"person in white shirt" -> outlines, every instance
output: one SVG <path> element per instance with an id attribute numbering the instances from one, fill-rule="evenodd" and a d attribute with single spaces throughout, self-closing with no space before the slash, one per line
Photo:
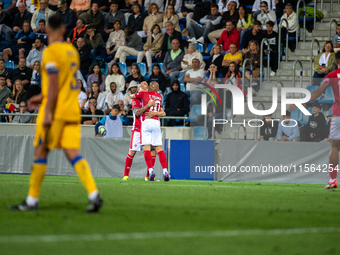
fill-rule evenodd
<path id="1" fill-rule="evenodd" d="M 83 85 L 83 83 L 79 78 L 77 81 L 79 93 L 78 98 L 79 105 L 81 109 L 83 109 L 87 100 L 86 90 L 85 89 Z"/>
<path id="2" fill-rule="evenodd" d="M 97 109 L 103 111 L 103 113 L 106 109 L 106 103 L 105 105 L 106 96 L 100 90 L 99 85 L 97 82 L 93 82 L 91 86 L 91 90 L 90 93 L 89 98 L 94 97 L 97 101 Z M 89 99 L 85 104 L 84 108 L 89 109 Z"/>
<path id="3" fill-rule="evenodd" d="M 261 11 L 257 16 L 257 20 L 261 22 L 261 30 L 266 31 L 266 25 L 268 21 L 272 21 L 274 22 L 274 26 L 273 30 L 276 32 L 278 32 L 277 19 L 275 11 L 269 10 L 268 8 L 268 4 L 266 1 L 262 1 L 261 4 Z"/>
<path id="4" fill-rule="evenodd" d="M 285 9 L 286 13 L 281 17 L 281 21 L 283 19 L 287 19 L 288 23 L 288 36 L 291 37 L 295 37 L 298 28 L 298 24 L 297 15 L 293 10 L 293 6 L 289 3 L 285 6 Z M 296 43 L 295 40 L 294 41 L 290 41 L 288 42 L 289 48 L 293 53 L 295 50 Z M 286 24 L 284 21 L 282 24 L 281 31 L 281 35 L 285 35 L 286 33 Z M 285 45 L 284 40 L 286 38 L 285 36 L 281 36 L 281 44 Z"/>
<path id="5" fill-rule="evenodd" d="M 112 82 L 116 82 L 115 83 L 119 89 L 119 91 L 124 91 L 125 87 L 125 78 L 122 72 L 121 71 L 118 63 L 113 63 L 107 76 L 105 80 L 105 85 L 106 91 L 110 91 L 110 85 Z"/>
<path id="6" fill-rule="evenodd" d="M 197 59 L 193 59 L 192 62 L 192 69 L 189 69 L 184 77 L 184 82 L 186 82 L 186 92 L 190 97 L 190 101 L 193 105 L 194 104 L 200 103 L 202 91 L 198 88 L 204 88 L 204 86 L 199 84 L 204 82 L 205 80 L 205 74 L 204 69 L 200 69 L 200 61 Z"/>
<path id="7" fill-rule="evenodd" d="M 237 5 L 236 7 L 238 10 L 239 6 L 239 1 L 237 0 L 220 0 L 218 3 L 219 11 L 221 14 L 222 16 L 223 14 L 223 13 L 228 11 L 228 8 L 227 7 L 230 1 L 232 1 L 236 3 Z"/>
<path id="8" fill-rule="evenodd" d="M 43 41 L 43 39 L 39 38 L 38 37 L 35 41 L 35 48 L 30 51 L 28 55 L 26 60 L 26 64 L 29 68 L 33 69 L 33 64 L 34 66 L 35 61 L 37 61 L 41 62 L 42 56 L 43 51 L 45 48 Z"/>
<path id="9" fill-rule="evenodd" d="M 257 19 L 257 15 L 261 12 L 261 3 L 263 0 L 255 0 L 255 3 L 254 1 L 252 12 L 253 12 L 253 16 L 255 20 Z M 265 1 L 268 3 L 268 10 L 273 11 L 277 10 L 276 9 L 276 5 L 275 0 L 264 0 Z"/>
<path id="10" fill-rule="evenodd" d="M 112 108 L 118 101 L 123 99 L 123 94 L 116 88 L 118 87 L 115 82 L 111 82 L 110 87 L 110 91 L 106 97 L 106 98 L 105 102 L 107 107 L 106 112 L 106 114 L 109 114 Z"/>

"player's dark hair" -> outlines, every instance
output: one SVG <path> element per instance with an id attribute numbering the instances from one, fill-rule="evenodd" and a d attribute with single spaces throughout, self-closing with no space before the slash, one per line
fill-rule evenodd
<path id="1" fill-rule="evenodd" d="M 118 104 L 114 104 L 116 105 L 113 105 L 112 109 L 118 109 L 116 110 L 120 111 L 120 106 Z"/>
<path id="2" fill-rule="evenodd" d="M 271 21 L 267 21 L 266 24 L 272 27 L 274 27 L 274 22 L 270 20 Z"/>
<path id="3" fill-rule="evenodd" d="M 123 75 L 123 74 L 120 69 L 120 67 L 118 63 L 113 63 L 110 69 L 109 74 L 109 75 L 113 75 L 114 74 L 113 72 L 113 68 L 115 65 L 118 69 L 118 74 Z"/>
<path id="4" fill-rule="evenodd" d="M 97 66 L 99 67 L 98 80 L 98 86 L 100 83 L 101 85 L 103 81 L 102 79 L 102 75 L 103 75 L 101 71 L 100 64 L 97 62 L 95 62 L 92 66 L 90 70 L 90 71 L 89 75 L 94 74 L 94 67 Z"/>
<path id="5" fill-rule="evenodd" d="M 50 18 L 49 16 L 48 23 L 48 27 L 52 29 L 53 30 L 57 30 L 64 26 L 64 20 L 63 16 L 54 14 Z"/>

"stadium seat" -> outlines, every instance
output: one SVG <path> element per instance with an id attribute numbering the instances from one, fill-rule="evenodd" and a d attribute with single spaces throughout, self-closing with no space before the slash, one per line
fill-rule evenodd
<path id="1" fill-rule="evenodd" d="M 128 75 L 127 74 L 127 67 L 126 63 L 118 62 L 120 69 L 124 76 Z"/>
<path id="2" fill-rule="evenodd" d="M 5 68 L 6 68 L 11 71 L 15 68 L 15 64 L 13 60 L 6 60 L 5 63 Z"/>
<path id="3" fill-rule="evenodd" d="M 191 122 L 196 122 L 196 117 L 200 115 L 201 115 L 201 105 L 193 105 L 191 109 L 188 121 Z"/>
<path id="4" fill-rule="evenodd" d="M 300 109 L 298 108 L 296 109 L 295 110 L 291 112 L 291 119 L 293 119 L 299 122 L 303 120 L 303 115 Z"/>
<path id="5" fill-rule="evenodd" d="M 328 111 L 327 117 L 331 117 L 333 115 L 332 112 L 332 106 Z"/>
<path id="6" fill-rule="evenodd" d="M 180 90 L 184 92 L 186 91 L 185 84 L 184 83 L 180 83 Z"/>
<path id="7" fill-rule="evenodd" d="M 200 53 L 204 53 L 204 48 L 203 44 L 199 43 L 197 43 L 197 49 Z"/>
<path id="8" fill-rule="evenodd" d="M 204 138 L 204 126 L 194 126 L 194 140 L 207 140 L 208 138 L 208 129 L 206 126 L 206 135 Z"/>
<path id="9" fill-rule="evenodd" d="M 132 55 L 128 56 L 127 55 L 126 60 L 137 60 L 137 56 L 130 56 Z"/>
<path id="10" fill-rule="evenodd" d="M 145 63 L 134 63 L 132 64 L 137 64 L 140 70 L 142 76 L 146 76 L 147 72 L 147 68 Z"/>
<path id="11" fill-rule="evenodd" d="M 105 77 L 107 76 L 109 71 L 108 68 L 108 63 L 105 62 L 105 68 L 101 68 L 102 73 L 106 76 Z"/>
<path id="12" fill-rule="evenodd" d="M 320 86 L 310 86 L 312 85 L 308 86 L 307 85 L 306 89 L 311 92 L 311 93 L 319 87 Z M 318 102 L 321 98 L 321 96 L 320 96 L 315 100 L 309 102 L 311 103 Z"/>
<path id="13" fill-rule="evenodd" d="M 207 51 L 207 53 L 211 53 L 210 52 L 215 44 L 214 43 L 210 43 L 208 46 Z"/>
<path id="14" fill-rule="evenodd" d="M 180 23 L 179 26 L 182 32 L 184 29 L 184 25 Z"/>
<path id="15" fill-rule="evenodd" d="M 322 104 L 333 104 L 334 102 L 334 98 L 332 88 L 330 85 L 327 89 L 326 88 L 325 94 L 322 100 L 319 100 L 319 103 Z"/>

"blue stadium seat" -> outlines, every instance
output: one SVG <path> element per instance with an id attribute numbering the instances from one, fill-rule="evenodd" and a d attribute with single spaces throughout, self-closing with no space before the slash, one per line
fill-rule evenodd
<path id="1" fill-rule="evenodd" d="M 330 116 L 334 115 L 332 113 L 332 106 L 328 111 L 327 117 Z"/>
<path id="2" fill-rule="evenodd" d="M 11 71 L 15 68 L 15 64 L 13 60 L 6 60 L 5 63 L 5 68 L 6 68 Z"/>
<path id="3" fill-rule="evenodd" d="M 127 55 L 126 60 L 137 60 L 137 56 L 128 56 Z"/>
<path id="4" fill-rule="evenodd" d="M 195 44 L 197 45 L 197 49 L 200 53 L 204 53 L 204 48 L 203 44 L 199 43 Z"/>
<path id="5" fill-rule="evenodd" d="M 191 122 L 196 122 L 196 117 L 200 115 L 201 115 L 201 105 L 193 105 L 191 109 L 188 121 Z"/>
<path id="6" fill-rule="evenodd" d="M 126 63 L 118 62 L 120 69 L 124 76 L 128 75 L 127 74 L 127 67 Z"/>
<path id="7" fill-rule="evenodd" d="M 185 84 L 184 83 L 180 83 L 180 90 L 184 92 L 186 91 Z"/>
<path id="8" fill-rule="evenodd" d="M 210 43 L 208 46 L 207 51 L 207 53 L 211 53 L 210 52 L 215 44 L 214 43 Z"/>
<path id="9" fill-rule="evenodd" d="M 312 85 L 308 86 L 307 85 L 306 89 L 311 92 L 311 93 L 319 87 L 320 86 L 310 86 Z M 318 102 L 321 98 L 321 96 L 320 96 L 315 100 L 311 101 L 310 103 Z"/>
<path id="10" fill-rule="evenodd" d="M 105 68 L 101 68 L 102 73 L 106 76 L 107 76 L 109 71 L 108 68 L 108 63 L 105 62 Z"/>
<path id="11" fill-rule="evenodd" d="M 319 100 L 319 103 L 322 104 L 333 104 L 334 102 L 334 98 L 332 88 L 330 85 L 327 89 L 326 88 L 325 94 L 322 100 Z"/>
<path id="12" fill-rule="evenodd" d="M 145 63 L 134 63 L 132 64 L 137 64 L 140 70 L 142 76 L 146 76 L 147 72 L 147 68 Z"/>
<path id="13" fill-rule="evenodd" d="M 182 32 L 184 29 L 184 25 L 180 23 L 179 26 Z"/>
<path id="14" fill-rule="evenodd" d="M 206 135 L 204 138 L 204 126 L 194 126 L 194 140 L 207 140 L 208 138 L 208 129 L 206 126 Z"/>
<path id="15" fill-rule="evenodd" d="M 303 115 L 300 109 L 298 108 L 296 109 L 295 110 L 291 112 L 291 119 L 293 119 L 299 122 L 303 120 Z"/>

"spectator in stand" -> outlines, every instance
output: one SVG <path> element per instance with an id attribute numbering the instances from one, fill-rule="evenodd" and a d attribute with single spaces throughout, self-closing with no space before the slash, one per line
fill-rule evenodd
<path id="1" fill-rule="evenodd" d="M 19 106 L 20 102 L 28 100 L 27 99 L 27 93 L 21 81 L 22 80 L 16 80 L 14 83 L 14 84 L 11 95 L 7 98 L 6 102 L 9 103 L 15 104 L 15 108 L 19 108 Z"/>
<path id="2" fill-rule="evenodd" d="M 78 38 L 83 38 L 86 33 L 86 29 L 84 20 L 80 19 L 78 19 L 76 23 L 76 27 L 71 30 L 67 37 L 67 42 L 72 43 L 75 47 Z"/>
<path id="3" fill-rule="evenodd" d="M 95 2 L 97 3 L 99 8 L 98 7 L 99 11 L 101 11 L 103 13 L 109 12 L 109 10 L 110 4 L 114 1 L 110 0 L 109 1 L 107 0 L 92 0 L 91 3 L 91 4 Z"/>
<path id="4" fill-rule="evenodd" d="M 261 13 L 261 5 L 263 2 L 263 0 L 255 0 L 254 5 L 253 3 L 253 8 L 252 10 L 254 19 L 257 20 L 257 16 Z M 277 10 L 276 9 L 276 7 L 275 0 L 265 0 L 267 4 L 268 8 L 268 10 L 273 11 Z"/>
<path id="5" fill-rule="evenodd" d="M 99 83 L 100 91 L 104 91 L 105 89 L 105 76 L 101 71 L 101 69 L 98 63 L 96 61 L 92 66 L 87 80 L 87 84 L 93 84 L 95 81 L 98 85 Z"/>
<path id="6" fill-rule="evenodd" d="M 294 142 L 299 141 L 300 133 L 297 121 L 293 120 L 291 120 L 291 113 L 288 111 L 286 111 L 286 115 L 283 116 L 284 125 L 281 121 L 280 121 L 278 125 L 278 130 L 277 132 L 276 141 L 292 141 Z"/>
<path id="7" fill-rule="evenodd" d="M 166 30 L 165 26 L 166 22 L 171 21 L 172 23 L 175 27 L 174 29 L 179 32 L 181 32 L 181 30 L 179 24 L 179 17 L 175 11 L 174 9 L 174 5 L 170 4 L 168 4 L 166 8 L 166 12 L 162 13 L 163 17 L 163 26 L 162 33 L 165 34 L 165 30 Z"/>
<path id="8" fill-rule="evenodd" d="M 90 97 L 85 105 L 85 107 L 87 108 L 83 109 L 82 114 L 85 115 L 104 115 L 104 112 L 96 107 L 98 106 L 97 100 L 95 96 L 92 97 Z M 83 117 L 82 120 L 82 124 L 85 125 L 94 125 L 98 123 L 99 122 L 99 118 L 95 117 Z M 102 94 L 101 92 L 100 95 Z M 105 95 L 104 98 L 105 100 Z M 87 107 L 86 105 L 87 103 Z"/>
<path id="9" fill-rule="evenodd" d="M 85 46 L 85 41 L 81 36 L 77 41 L 76 43 L 80 58 L 80 71 L 83 76 L 85 76 L 89 73 L 88 72 L 90 65 L 90 52 L 89 48 Z"/>
<path id="10" fill-rule="evenodd" d="M 9 60 L 9 57 L 19 55 L 19 58 L 22 58 L 28 55 L 29 52 L 32 47 L 32 43 L 34 42 L 35 36 L 30 30 L 29 22 L 25 21 L 23 25 L 23 31 L 17 33 L 17 34 L 13 40 L 14 44 L 8 48 L 3 49 L 3 56 L 4 60 Z"/>
<path id="11" fill-rule="evenodd" d="M 221 79 L 218 78 L 221 76 L 221 75 L 217 67 L 214 63 L 211 63 L 209 67 L 209 71 L 206 72 L 206 84 L 207 84 L 213 87 L 217 84 L 220 83 Z"/>
<path id="12" fill-rule="evenodd" d="M 26 7 L 24 3 L 20 3 L 18 6 L 18 11 L 19 11 L 15 16 L 13 20 L 13 29 L 12 29 L 9 27 L 4 27 L 3 25 L 3 31 L 2 31 L 5 35 L 6 40 L 10 40 L 18 33 L 23 29 L 23 24 L 26 20 L 27 21 L 30 23 L 32 16 L 32 14 L 26 10 Z"/>
<path id="13" fill-rule="evenodd" d="M 105 127 L 107 131 L 104 137 L 111 137 L 109 138 L 118 137 L 123 137 L 123 121 L 121 117 L 117 116 L 120 108 L 119 105 L 114 105 L 112 108 L 111 113 L 103 118 L 96 124 L 95 129 L 95 135 L 96 137 L 100 137 L 99 133 L 98 132 L 99 126 L 105 126 Z"/>
<path id="14" fill-rule="evenodd" d="M 156 4 L 157 6 L 158 11 L 157 12 L 163 13 L 164 11 L 164 1 L 160 0 L 145 0 L 144 4 L 145 8 L 149 13 L 150 15 L 150 6 L 152 6 L 152 4 Z"/>
<path id="15" fill-rule="evenodd" d="M 322 52 L 317 55 L 314 61 L 314 66 L 315 72 L 313 78 L 313 83 L 318 86 L 320 85 L 323 78 L 330 72 L 332 68 L 332 64 L 334 63 L 335 59 L 335 55 L 332 42 L 330 41 L 326 41 L 322 50 Z"/>
<path id="16" fill-rule="evenodd" d="M 321 107 L 319 103 L 314 103 L 312 106 L 312 114 L 309 118 L 308 123 L 306 126 L 302 126 L 300 129 L 300 141 L 315 142 L 319 142 L 326 138 L 327 138 L 328 131 L 324 114 L 321 111 Z"/>
<path id="17" fill-rule="evenodd" d="M 270 115 L 265 115 L 263 120 L 263 124 L 260 128 L 260 135 L 257 139 L 257 141 L 275 141 L 278 129 L 278 122 L 273 120 L 273 118 L 272 114 L 268 114 Z"/>
<path id="18" fill-rule="evenodd" d="M 5 63 L 4 59 L 0 59 L 0 74 L 3 75 L 8 76 L 9 72 L 7 68 L 5 67 L 6 63 Z"/>
<path id="19" fill-rule="evenodd" d="M 146 57 L 147 65 L 147 72 L 149 75 L 152 62 L 152 57 L 154 57 L 155 56 L 157 52 L 159 52 L 162 45 L 164 36 L 161 32 L 161 30 L 158 24 L 154 24 L 151 30 L 153 32 L 151 33 L 150 33 L 144 46 L 144 51 L 139 52 L 138 54 L 137 63 L 141 63 L 144 56 Z"/>
<path id="20" fill-rule="evenodd" d="M 39 29 L 39 20 L 43 19 L 44 20 L 46 21 L 46 25 L 48 25 L 48 21 L 49 17 L 50 17 L 56 13 L 54 11 L 49 9 L 48 6 L 47 0 L 41 0 L 40 3 L 40 9 L 35 10 L 35 11 L 33 14 L 31 21 L 31 27 L 34 33 L 36 33 Z"/>
<path id="21" fill-rule="evenodd" d="M 190 43 L 188 47 L 188 54 L 185 54 L 181 63 L 181 67 L 182 69 L 178 77 L 179 82 L 182 83 L 184 82 L 184 78 L 186 71 L 192 68 L 192 63 L 193 59 L 198 59 L 200 62 L 200 69 L 203 69 L 204 71 L 205 66 L 205 62 L 203 61 L 203 57 L 201 53 L 197 50 L 197 45 L 194 43 Z"/>
<path id="22" fill-rule="evenodd" d="M 123 100 L 118 100 L 117 104 L 120 108 L 120 109 L 117 116 L 121 116 L 120 117 L 123 123 L 123 125 L 129 125 L 129 121 L 127 117 L 127 111 L 125 111 L 125 106 Z M 128 105 L 128 108 L 127 106 L 128 111 L 130 110 Z"/>
<path id="23" fill-rule="evenodd" d="M 172 51 L 167 51 L 164 59 L 163 64 L 164 73 L 165 77 L 170 77 L 170 80 L 171 84 L 172 84 L 179 74 L 181 69 L 181 63 L 183 59 L 184 55 L 184 51 L 183 51 L 179 48 L 180 44 L 178 39 L 174 38 L 171 43 L 172 47 Z"/>
<path id="24" fill-rule="evenodd" d="M 190 39 L 188 40 L 189 42 L 198 43 L 204 44 L 205 39 L 210 32 L 215 30 L 220 23 L 221 19 L 222 19 L 221 15 L 218 11 L 218 7 L 216 4 L 212 4 L 210 8 L 211 9 L 211 13 L 207 15 L 200 19 L 200 23 L 204 26 L 200 27 L 190 21 L 188 28 L 189 34 Z M 196 41 L 196 37 L 200 37 L 197 39 Z"/>
<path id="25" fill-rule="evenodd" d="M 205 81 L 205 74 L 204 69 L 200 69 L 201 62 L 197 59 L 193 59 L 192 62 L 192 69 L 188 70 L 186 73 L 184 77 L 184 82 L 188 83 L 186 84 L 187 94 L 190 94 L 190 101 L 193 105 L 194 104 L 200 103 L 202 91 L 199 88 L 203 87 L 199 84 Z"/>
<path id="26" fill-rule="evenodd" d="M 105 102 L 106 98 L 105 94 L 102 92 L 101 91 L 98 82 L 93 82 L 92 84 L 90 83 L 87 84 L 91 84 L 91 88 L 88 98 L 89 96 L 89 100 L 86 102 L 84 107 L 85 107 L 87 111 L 90 110 L 90 98 L 94 97 L 96 99 L 97 105 L 97 109 L 103 111 L 103 113 L 106 109 L 106 105 Z"/>
<path id="27" fill-rule="evenodd" d="M 17 1 L 15 0 L 3 0 L 2 3 L 3 3 L 3 7 L 4 11 L 8 13 L 10 17 L 11 16 L 15 16 L 14 15 L 16 12 L 16 7 Z"/>
<path id="28" fill-rule="evenodd" d="M 138 86 L 136 82 L 135 81 L 131 81 L 128 88 L 126 93 L 123 98 L 124 107 L 124 111 L 125 109 L 127 115 L 131 115 L 132 114 L 131 109 L 132 111 L 132 98 L 131 100 L 130 95 L 135 94 L 137 91 Z"/>
<path id="29" fill-rule="evenodd" d="M 275 12 L 276 11 L 270 10 L 268 9 L 268 5 L 267 1 L 262 1 L 260 7 L 261 5 L 261 11 L 257 16 L 257 21 L 258 19 L 261 23 L 261 29 L 264 31 L 266 31 L 266 26 L 268 21 L 270 21 L 274 22 L 274 31 L 276 32 L 278 31 L 277 24 L 277 18 Z"/>
<path id="30" fill-rule="evenodd" d="M 288 36 L 291 37 L 296 37 L 296 32 L 298 28 L 298 20 L 297 15 L 294 11 L 292 6 L 290 3 L 286 4 L 285 13 L 281 18 L 281 21 L 283 18 L 288 20 Z M 295 44 L 296 44 L 295 40 L 293 41 L 289 41 L 288 43 L 289 49 L 293 52 L 295 52 L 295 48 L 296 48 Z M 286 26 L 285 28 L 286 23 L 284 21 L 282 24 L 281 31 L 281 35 L 285 35 L 286 33 Z M 282 36 L 281 40 L 281 44 L 284 45 L 285 45 L 284 41 L 286 37 L 284 36 Z"/>
<path id="31" fill-rule="evenodd" d="M 130 83 L 132 80 L 136 81 L 138 85 L 142 82 L 146 80 L 145 79 L 141 74 L 140 70 L 137 64 L 132 64 L 131 69 L 131 75 L 129 75 L 126 79 L 126 84 L 124 89 L 124 93 L 125 93 L 127 88 L 128 88 Z"/>
<path id="32" fill-rule="evenodd" d="M 165 8 L 166 12 L 168 9 L 166 8 L 170 5 L 172 5 L 174 12 L 179 13 L 183 12 L 181 10 L 182 4 L 182 0 L 166 0 L 165 3 L 166 3 Z M 184 17 L 181 13 L 181 18 L 179 19 L 182 19 Z"/>
<path id="33" fill-rule="evenodd" d="M 155 3 L 151 3 L 148 8 L 148 14 L 149 14 L 144 20 L 143 27 L 143 31 L 138 32 L 138 35 L 142 38 L 144 38 L 148 36 L 151 31 L 152 27 L 154 24 L 158 24 L 160 28 L 162 28 L 163 18 L 162 14 L 159 13 L 159 6 Z"/>
<path id="34" fill-rule="evenodd" d="M 95 29 L 97 33 L 102 33 L 104 28 L 104 18 L 102 14 L 99 10 L 98 4 L 95 2 L 94 1 L 91 5 L 91 9 L 85 13 L 81 13 L 83 14 L 79 15 L 79 18 L 83 19 L 87 25 L 84 25 L 87 27 L 91 25 L 93 29 Z"/>
<path id="35" fill-rule="evenodd" d="M 221 14 L 222 15 L 226 12 L 228 11 L 228 5 L 230 1 L 234 1 L 235 2 L 237 6 L 236 5 L 236 9 L 239 8 L 239 1 L 237 0 L 222 0 L 218 2 L 219 11 Z"/>
<path id="36" fill-rule="evenodd" d="M 11 29 L 12 23 L 10 19 L 10 15 L 6 12 L 3 9 L 3 4 L 4 3 L 0 2 L 0 36 L 1 34 L 5 35 L 5 40 L 10 41 L 15 34 L 12 29 L 12 27 Z"/>
<path id="37" fill-rule="evenodd" d="M 118 103 L 119 100 L 123 100 L 123 96 L 122 92 L 119 91 L 118 86 L 115 82 L 111 82 L 110 85 L 109 91 L 106 97 L 106 99 L 105 101 L 107 109 L 106 110 L 106 114 L 109 114 L 113 106 Z"/>
<path id="38" fill-rule="evenodd" d="M 4 108 L 5 110 L 6 102 L 7 98 L 11 95 L 11 91 L 6 84 L 6 75 L 2 74 L 0 74 L 0 112 L 3 112 Z"/>
<path id="39" fill-rule="evenodd" d="M 110 91 L 110 85 L 113 81 L 116 84 L 119 89 L 119 91 L 124 91 L 125 87 L 125 78 L 123 74 L 120 69 L 119 64 L 115 63 L 114 62 L 110 69 L 109 73 L 106 78 L 105 81 L 106 91 Z"/>
<path id="40" fill-rule="evenodd" d="M 30 51 L 28 55 L 26 60 L 26 64 L 29 68 L 33 69 L 33 66 L 36 61 L 38 61 L 40 62 L 42 58 L 42 55 L 43 51 L 45 48 L 43 41 L 41 38 L 37 38 L 35 41 L 35 45 L 34 46 L 35 48 Z"/>
<path id="41" fill-rule="evenodd" d="M 237 20 L 237 12 L 236 8 L 237 4 L 235 1 L 229 1 L 228 6 L 227 4 L 228 11 L 224 12 L 220 21 L 219 25 L 215 26 L 215 30 L 209 33 L 208 36 L 209 40 L 213 43 L 217 43 L 217 40 L 221 37 L 222 33 L 226 30 L 226 24 L 229 20 L 230 21 L 234 24 L 235 27 Z"/>
<path id="42" fill-rule="evenodd" d="M 165 102 L 166 108 L 165 107 L 166 116 L 184 116 L 189 113 L 189 104 L 188 95 L 182 91 L 180 89 L 180 84 L 178 80 L 176 80 L 172 83 L 171 87 L 171 91 L 168 95 Z M 176 122 L 176 119 L 169 119 L 168 124 L 168 126 L 176 126 L 176 124 L 180 125 L 184 122 L 181 120 L 180 122 Z"/>
<path id="43" fill-rule="evenodd" d="M 267 32 L 263 33 L 263 38 L 265 38 L 269 40 L 270 48 L 270 63 L 271 71 L 270 76 L 275 76 L 278 68 L 278 32 L 277 34 L 274 30 L 273 32 L 274 22 L 270 21 L 268 21 L 266 27 L 266 31 Z M 267 48 L 264 48 L 264 55 L 268 55 L 268 51 Z M 266 66 L 265 62 L 267 61 L 264 61 L 264 65 Z M 266 43 L 263 44 L 267 45 Z"/>
<path id="44" fill-rule="evenodd" d="M 26 66 L 26 59 L 23 57 L 19 59 L 19 66 L 12 71 L 7 78 L 7 86 L 10 88 L 12 88 L 12 83 L 13 85 L 16 80 L 21 80 L 23 84 L 25 90 L 28 91 L 30 84 L 32 74 L 32 70 Z"/>
<path id="45" fill-rule="evenodd" d="M 235 62 L 231 62 L 229 68 L 229 70 L 225 77 L 224 82 L 225 84 L 227 80 L 230 80 L 233 85 L 238 87 L 241 91 L 242 89 L 242 79 L 241 74 L 239 71 L 239 67 Z M 231 101 L 232 95 L 230 91 L 228 90 L 226 94 L 226 107 L 229 108 L 231 107 Z M 244 93 L 244 97 L 246 97 L 247 96 L 247 92 L 245 87 Z M 232 112 L 228 113 L 228 118 L 231 117 L 231 113 Z"/>
<path id="46" fill-rule="evenodd" d="M 85 33 L 84 38 L 86 45 L 91 47 L 91 57 L 92 61 L 96 60 L 96 56 L 99 55 L 104 62 L 106 55 L 106 51 L 104 46 L 104 42 L 102 37 L 100 33 L 94 30 L 95 29 L 91 26 L 93 25 L 88 25 L 86 31 L 86 35 Z"/>
<path id="47" fill-rule="evenodd" d="M 240 45 L 240 49 L 242 50 L 243 55 L 245 55 L 247 51 L 249 43 L 252 40 L 256 40 L 259 45 L 261 44 L 263 36 L 261 32 L 261 24 L 258 20 L 254 21 L 254 22 L 252 30 L 249 30 L 245 32 Z"/>
<path id="48" fill-rule="evenodd" d="M 79 93 L 78 98 L 79 105 L 81 109 L 83 109 L 87 100 L 86 90 L 85 89 L 83 85 L 83 83 L 79 78 L 77 81 Z"/>
<path id="49" fill-rule="evenodd" d="M 222 49 L 221 45 L 217 44 L 215 44 L 212 49 L 212 54 L 209 58 L 207 62 L 205 68 L 207 74 L 208 70 L 209 66 L 210 68 L 210 64 L 214 63 L 217 67 L 217 68 L 219 72 L 222 68 L 223 55 L 222 54 Z"/>
<path id="50" fill-rule="evenodd" d="M 276 15 L 276 17 L 282 17 L 283 13 L 284 15 L 285 10 L 285 6 L 288 2 L 289 3 L 293 6 L 293 9 L 295 9 L 297 2 L 296 0 L 275 0 L 276 10 L 275 9 Z"/>
<path id="51" fill-rule="evenodd" d="M 179 13 L 179 19 L 186 18 L 186 26 L 187 28 L 189 24 L 194 15 L 194 12 L 193 12 L 196 5 L 197 4 L 201 2 L 200 0 L 193 0 L 192 2 L 186 1 L 183 0 L 181 4 L 181 13 Z M 176 6 L 178 1 L 176 1 L 176 4 L 173 4 Z"/>
<path id="52" fill-rule="evenodd" d="M 141 36 L 140 38 L 137 34 L 137 33 L 133 31 L 129 26 L 124 29 L 126 45 L 119 47 L 115 56 L 115 57 L 112 62 L 113 63 L 118 61 L 118 58 L 122 63 L 126 62 L 126 57 L 131 55 L 134 56 L 138 56 L 140 50 L 141 52 L 143 48 Z"/>
<path id="53" fill-rule="evenodd" d="M 27 105 L 26 101 L 21 101 L 19 105 L 19 113 L 22 114 L 29 114 L 26 116 L 14 116 L 14 117 L 11 121 L 11 117 L 13 116 L 9 116 L 10 123 L 30 123 L 31 118 L 30 114 L 27 110 Z"/>
<path id="54" fill-rule="evenodd" d="M 102 34 L 104 41 L 108 41 L 107 40 L 112 32 L 116 31 L 116 29 L 114 27 L 114 22 L 118 20 L 120 23 L 121 29 L 124 29 L 125 27 L 125 17 L 123 13 L 119 10 L 118 9 L 118 2 L 113 1 L 110 5 L 110 12 L 107 13 L 105 17 L 104 24 L 104 30 Z"/>
<path id="55" fill-rule="evenodd" d="M 252 78 L 256 78 L 260 76 L 260 53 L 259 46 L 256 40 L 251 40 L 248 45 L 248 48 L 246 54 L 244 55 L 244 59 L 250 59 L 253 68 L 252 71 Z M 250 64 L 248 61 L 245 66 L 245 70 L 242 70 L 242 72 L 245 72 L 245 77 L 248 79 L 250 79 L 250 71 L 251 69 Z"/>
<path id="56" fill-rule="evenodd" d="M 27 92 L 27 100 L 36 95 L 40 94 L 41 92 L 41 80 L 40 67 L 40 63 L 39 61 L 35 61 L 33 67 L 33 71 L 31 80 L 31 84 Z"/>
<path id="57" fill-rule="evenodd" d="M 56 12 L 58 9 L 58 2 L 61 0 L 48 0 L 48 8 L 53 11 Z M 69 5 L 71 0 L 67 0 L 68 2 Z"/>
<path id="58" fill-rule="evenodd" d="M 56 14 L 60 15 L 63 17 L 64 21 L 64 25 L 66 28 L 66 33 L 64 34 L 64 38 L 65 38 L 72 32 L 75 27 L 77 18 L 75 12 L 71 9 L 68 6 L 68 4 L 66 0 L 59 0 L 58 3 L 57 7 L 59 8 L 56 12 Z"/>
<path id="59" fill-rule="evenodd" d="M 147 82 L 149 84 L 154 81 L 158 83 L 159 85 L 159 89 L 161 92 L 162 93 L 158 92 L 160 94 L 165 92 L 167 83 L 166 79 L 164 75 L 161 71 L 160 65 L 158 64 L 154 64 L 152 68 L 152 73 L 149 78 Z"/>
<path id="60" fill-rule="evenodd" d="M 332 41 L 334 49 L 335 48 L 340 48 L 340 24 L 337 24 L 336 29 L 336 34 L 333 38 Z M 1 25 L 1 21 L 0 23 Z"/>
<path id="61" fill-rule="evenodd" d="M 72 0 L 70 7 L 76 14 L 76 15 L 78 18 L 80 14 L 86 12 L 90 9 L 91 4 L 91 0 Z"/>
<path id="62" fill-rule="evenodd" d="M 254 22 L 254 18 L 253 18 L 252 14 L 248 13 L 248 11 L 245 5 L 244 6 L 243 4 L 239 6 L 238 11 L 238 18 L 236 24 L 237 24 L 236 27 L 240 32 L 240 43 L 242 40 L 242 38 L 244 34 L 247 30 L 251 30 Z"/>
<path id="63" fill-rule="evenodd" d="M 159 62 L 159 63 L 164 61 L 165 56 L 167 52 L 172 50 L 172 40 L 176 38 L 180 44 L 180 48 L 184 51 L 184 48 L 182 43 L 182 37 L 181 33 L 175 30 L 174 27 L 173 23 L 170 21 L 169 21 L 165 23 L 166 32 L 164 35 L 164 37 L 162 45 L 159 52 L 155 55 L 156 61 Z"/>
<path id="64" fill-rule="evenodd" d="M 139 34 L 144 33 L 143 28 L 143 27 L 145 16 L 142 12 L 142 8 L 139 4 L 135 3 L 132 7 L 132 15 L 129 16 L 127 26 L 130 27 Z"/>
<path id="65" fill-rule="evenodd" d="M 241 53 L 237 52 L 237 46 L 235 43 L 231 43 L 229 49 L 229 53 L 226 54 L 223 59 L 222 65 L 223 69 L 219 71 L 222 73 L 223 77 L 227 74 L 229 70 L 229 66 L 231 62 L 237 63 L 235 64 L 239 66 L 238 67 L 242 66 L 242 62 L 243 58 Z"/>
<path id="66" fill-rule="evenodd" d="M 236 30 L 234 25 L 231 21 L 227 21 L 226 24 L 226 30 L 223 31 L 220 38 L 218 39 L 217 44 L 223 45 L 222 46 L 222 48 L 224 52 L 229 52 L 229 47 L 231 43 L 235 43 L 237 46 L 237 50 L 239 50 L 240 44 L 240 33 L 237 29 Z"/>
<path id="67" fill-rule="evenodd" d="M 48 45 L 48 39 L 47 41 L 48 36 L 46 30 L 46 24 L 45 20 L 41 19 L 40 21 L 39 19 L 39 29 L 35 34 L 35 38 L 39 38 L 42 39 L 45 46 Z"/>

